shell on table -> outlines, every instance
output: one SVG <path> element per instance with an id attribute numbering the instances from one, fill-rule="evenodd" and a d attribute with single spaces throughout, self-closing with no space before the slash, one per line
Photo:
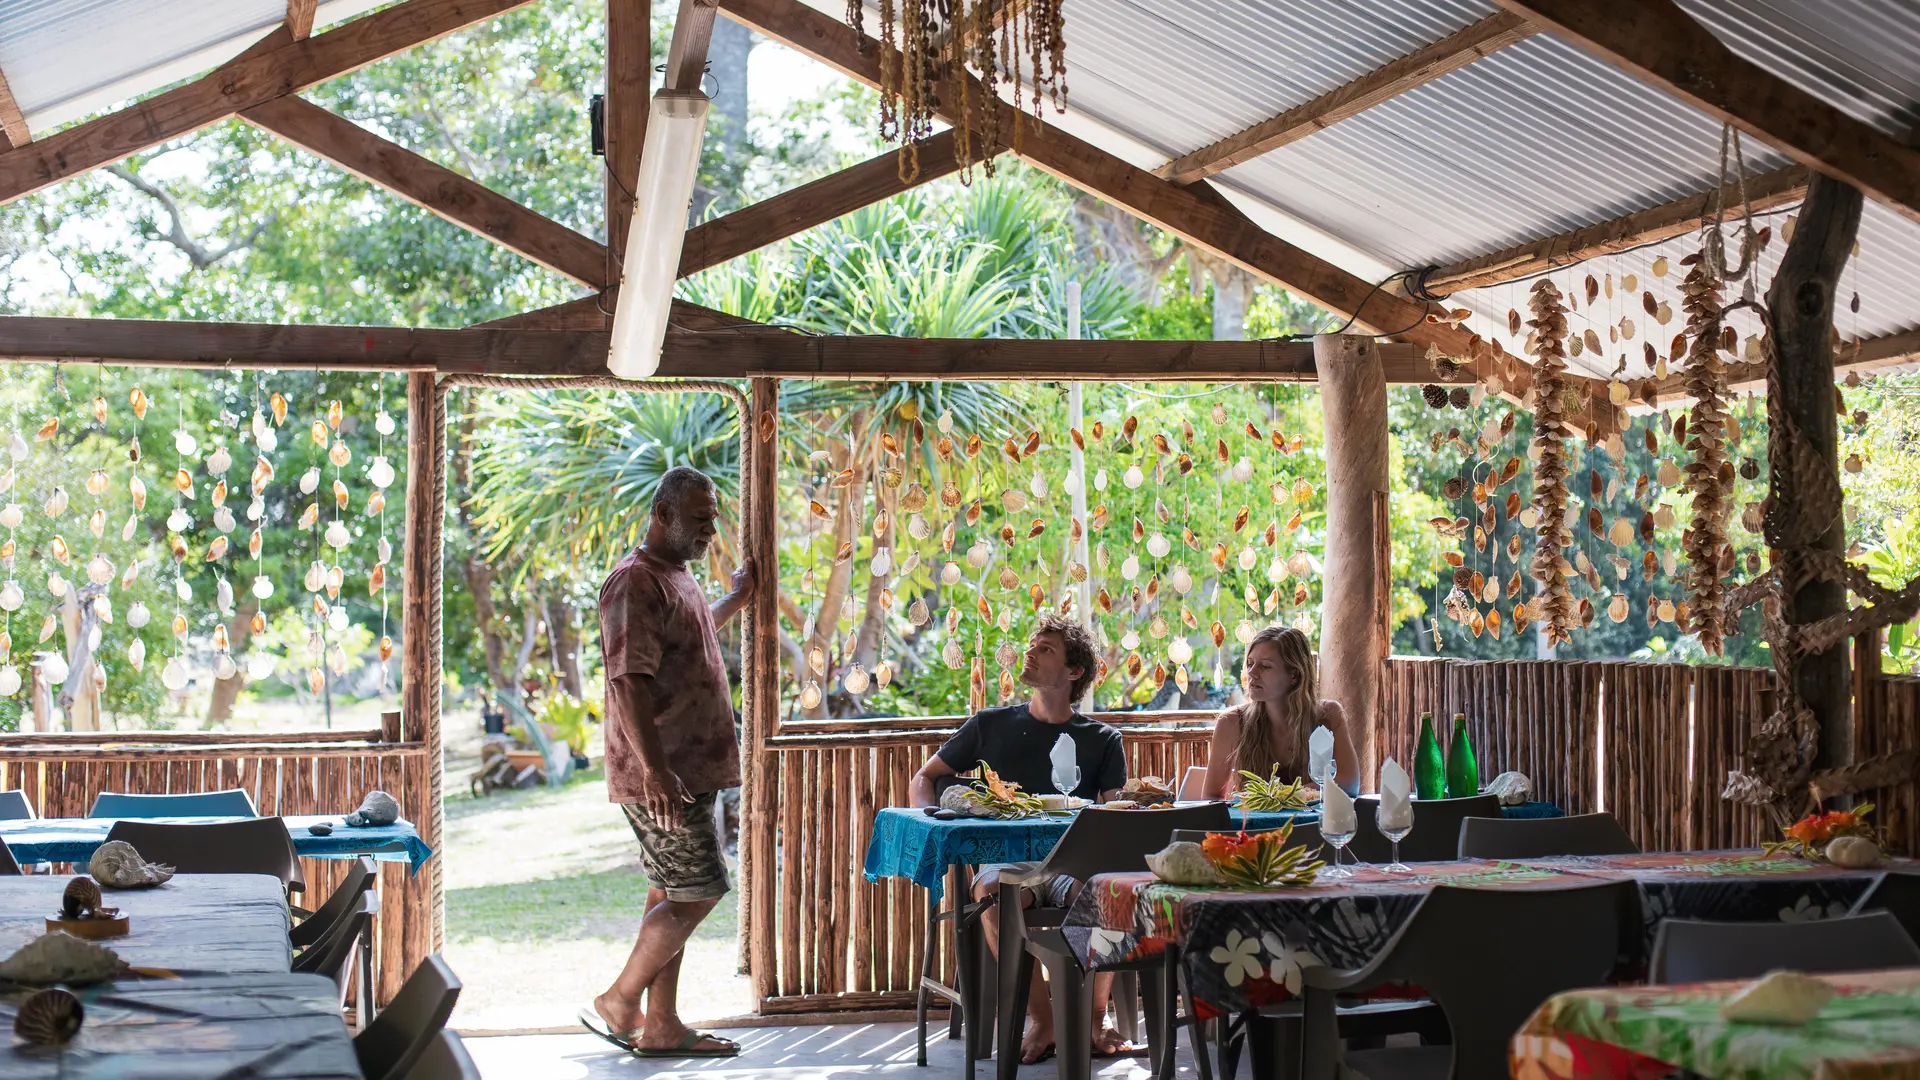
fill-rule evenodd
<path id="1" fill-rule="evenodd" d="M 98 884 L 91 878 L 79 875 L 68 882 L 63 892 L 62 905 L 63 918 L 76 919 L 92 916 L 102 905 L 102 895 Z"/>
<path id="2" fill-rule="evenodd" d="M 1144 857 L 1148 867 L 1160 880 L 1179 885 L 1213 885 L 1222 883 L 1222 879 L 1200 844 L 1183 841 L 1171 843 L 1160 851 Z"/>
<path id="3" fill-rule="evenodd" d="M 89 873 L 101 885 L 112 888 L 138 888 L 165 883 L 174 875 L 172 866 L 147 862 L 130 843 L 122 841 L 108 841 L 95 850 L 88 864 Z"/>
<path id="4" fill-rule="evenodd" d="M 376 789 L 368 792 L 358 810 L 344 818 L 348 826 L 382 826 L 394 824 L 400 817 L 399 805 L 392 795 L 384 791 Z"/>
<path id="5" fill-rule="evenodd" d="M 68 1042 L 80 1031 L 84 1016 L 84 1010 L 78 998 L 66 989 L 50 988 L 37 991 L 21 1005 L 14 1023 L 15 1034 L 30 1045 L 51 1046 Z"/>
<path id="6" fill-rule="evenodd" d="M 62 932 L 45 933 L 24 946 L 0 963 L 0 980 L 35 985 L 60 983 L 83 985 L 109 980 L 127 968 L 128 964 L 112 950 Z"/>

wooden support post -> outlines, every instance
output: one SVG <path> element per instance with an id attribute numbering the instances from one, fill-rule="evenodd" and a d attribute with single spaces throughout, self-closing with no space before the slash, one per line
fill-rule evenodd
<path id="1" fill-rule="evenodd" d="M 1859 190 L 1824 175 L 1814 177 L 1798 217 L 1798 225 L 1767 295 L 1778 361 L 1768 392 L 1770 413 L 1777 409 L 1796 426 L 1822 472 L 1837 484 L 1839 464 L 1832 339 L 1836 289 L 1858 230 L 1864 200 Z M 1799 662 L 1794 681 L 1797 692 L 1812 710 L 1821 729 L 1815 769 L 1842 767 L 1854 762 L 1847 646 L 1844 642 Z M 1847 607 L 1846 587 L 1841 582 L 1817 577 L 1800 583 L 1785 598 L 1783 617 L 1790 628 L 1842 613 Z M 1796 471 L 1779 460 L 1773 461 L 1771 502 L 1789 508 L 1804 504 Z M 1842 558 L 1846 547 L 1844 516 L 1835 512 L 1824 534 L 1808 546 Z M 1790 567 L 1796 561 L 1791 550 L 1785 553 Z"/>
<path id="2" fill-rule="evenodd" d="M 751 379 L 749 413 L 741 419 L 745 445 L 747 519 L 741 522 L 742 549 L 755 560 L 760 585 L 748 611 L 748 634 L 743 651 L 744 758 L 742 804 L 740 928 L 742 948 L 757 1013 L 764 998 L 775 996 L 776 873 L 774 824 L 777 753 L 767 743 L 778 717 L 780 664 L 776 503 L 779 380 L 764 377 Z"/>
<path id="3" fill-rule="evenodd" d="M 401 702 L 405 739 L 427 744 L 426 807 L 406 807 L 427 846 L 440 852 L 443 838 L 441 704 L 442 621 L 442 530 L 446 501 L 444 394 L 430 371 L 409 373 L 407 402 L 409 447 L 403 573 Z M 440 950 L 444 927 L 443 858 L 434 858 L 426 864 L 430 897 L 428 923 L 417 928 L 410 922 L 406 929 L 409 957 Z"/>
<path id="4" fill-rule="evenodd" d="M 650 17 L 651 0 L 607 0 L 607 38 L 604 113 L 607 246 L 604 281 L 616 282 L 620 279 L 647 121 L 652 67 Z"/>
<path id="5" fill-rule="evenodd" d="M 1321 695 L 1342 704 L 1364 777 L 1373 776 L 1387 639 L 1383 585 L 1388 547 L 1380 508 L 1389 490 L 1386 385 L 1378 347 L 1372 336 L 1324 335 L 1314 339 L 1314 357 L 1320 383 L 1326 458 L 1327 517 L 1320 646 Z"/>

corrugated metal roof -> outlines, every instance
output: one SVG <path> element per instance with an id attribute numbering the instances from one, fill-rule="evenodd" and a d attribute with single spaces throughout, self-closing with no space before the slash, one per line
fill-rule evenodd
<path id="1" fill-rule="evenodd" d="M 1910 136 L 1920 122 L 1920 5 L 1908 0 L 1677 0 L 1681 7 L 1716 33 L 1736 53 L 1852 115 L 1902 139 Z"/>

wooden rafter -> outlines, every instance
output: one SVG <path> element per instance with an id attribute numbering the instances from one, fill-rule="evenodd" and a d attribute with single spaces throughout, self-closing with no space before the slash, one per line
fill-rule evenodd
<path id="1" fill-rule="evenodd" d="M 686 277 L 956 171 L 960 165 L 955 153 L 955 133 L 950 129 L 923 142 L 919 150 L 919 171 L 911 181 L 901 181 L 898 151 L 889 151 L 869 160 L 691 228 L 686 235 L 678 276 Z"/>
<path id="2" fill-rule="evenodd" d="M 419 154 L 391 142 L 334 113 L 292 95 L 272 100 L 243 112 L 241 117 L 411 202 L 527 258 L 596 289 L 607 285 L 605 246 Z"/>
<path id="3" fill-rule="evenodd" d="M 603 113 L 606 225 L 605 282 L 619 280 L 630 223 L 649 111 L 649 95 L 652 70 L 651 37 L 651 0 L 607 0 L 606 82 Z"/>
<path id="4" fill-rule="evenodd" d="M 31 134 L 22 111 L 17 102 L 5 77 L 4 72 L 0 72 L 0 135 L 9 147 L 24 147 L 31 141 Z"/>
<path id="5" fill-rule="evenodd" d="M 673 90 L 692 91 L 700 89 L 709 50 L 713 23 L 717 13 L 716 0 L 681 0 L 670 43 L 665 72 L 665 86 Z"/>
<path id="6" fill-rule="evenodd" d="M 1427 275 L 1425 284 L 1434 293 L 1453 293 L 1522 279 L 1594 258 L 1677 237 L 1697 230 L 1711 208 L 1712 192 L 1705 192 L 1607 221 L 1443 266 Z M 1748 178 L 1746 185 L 1748 205 L 1755 214 L 1798 203 L 1805 195 L 1808 173 L 1804 167 L 1794 166 Z M 1740 213 L 1738 205 L 1728 208 L 1729 215 Z"/>
<path id="7" fill-rule="evenodd" d="M 1515 14 L 1503 12 L 1488 17 L 1299 106 L 1214 143 L 1177 158 L 1155 170 L 1156 175 L 1185 186 L 1318 132 L 1527 38 L 1535 32 L 1530 23 Z"/>
<path id="8" fill-rule="evenodd" d="M 287 0 L 285 25 L 293 42 L 307 39 L 312 32 L 318 0 Z"/>
<path id="9" fill-rule="evenodd" d="M 1849 183 L 1914 221 L 1920 221 L 1920 151 L 1742 58 L 1670 0 L 1495 0 L 1501 7 L 1524 16 L 1540 28 L 1746 132 L 1809 167 Z"/>
<path id="10" fill-rule="evenodd" d="M 252 50 L 195 81 L 157 95 L 129 107 L 0 154 L 0 202 L 5 202 L 177 138 L 236 114 L 525 5 L 530 0 L 408 0 L 302 41 L 288 41 L 276 49 Z"/>

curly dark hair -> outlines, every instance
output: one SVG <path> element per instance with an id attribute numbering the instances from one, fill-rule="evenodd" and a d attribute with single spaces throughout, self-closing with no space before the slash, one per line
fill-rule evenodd
<path id="1" fill-rule="evenodd" d="M 1081 668 L 1083 674 L 1072 682 L 1070 700 L 1079 702 L 1095 679 L 1098 668 L 1093 638 L 1085 626 L 1060 614 L 1049 612 L 1041 617 L 1032 631 L 1033 636 L 1048 632 L 1058 634 L 1062 639 L 1066 666 Z"/>

